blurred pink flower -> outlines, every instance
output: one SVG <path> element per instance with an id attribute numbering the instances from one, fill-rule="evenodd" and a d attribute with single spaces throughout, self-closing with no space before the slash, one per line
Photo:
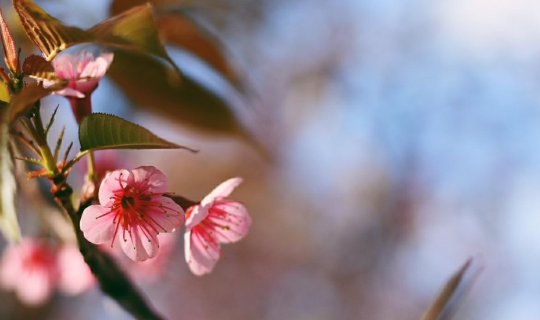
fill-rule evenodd
<path id="1" fill-rule="evenodd" d="M 57 77 L 62 80 L 67 81 L 67 87 L 54 93 L 64 96 L 68 98 L 78 123 L 80 123 L 84 117 L 91 113 L 91 93 L 97 88 L 99 81 L 105 74 L 113 60 L 113 53 L 103 53 L 95 58 L 92 53 L 86 51 L 76 55 L 65 53 L 58 56 L 53 62 L 53 66 Z M 48 87 L 52 85 L 56 82 L 52 80 L 44 80 L 43 86 Z"/>
<path id="2" fill-rule="evenodd" d="M 45 302 L 52 294 L 57 285 L 62 292 L 72 295 L 78 294 L 92 287 L 94 283 L 94 278 L 78 249 L 72 245 L 59 246 L 40 240 L 27 238 L 22 240 L 18 245 L 10 245 L 4 252 L 0 266 L 0 284 L 6 289 L 14 290 L 20 300 L 30 305 L 37 305 Z"/>
<path id="3" fill-rule="evenodd" d="M 167 180 L 165 175 L 155 167 L 145 166 L 130 170 L 118 170 L 108 173 L 101 183 L 98 196 L 100 205 L 92 205 L 85 209 L 82 215 L 80 227 L 88 241 L 97 244 L 110 242 L 111 247 L 117 242 L 128 257 L 135 261 L 143 261 L 156 255 L 159 248 L 158 234 L 172 232 L 182 224 L 184 219 L 184 213 L 182 208 L 169 198 L 162 195 L 167 192 Z"/>
<path id="4" fill-rule="evenodd" d="M 244 205 L 238 202 L 226 199 L 238 185 L 242 182 L 242 178 L 232 178 L 222 183 L 206 196 L 202 200 L 199 204 L 191 207 L 187 210 L 186 217 L 186 231 L 184 236 L 185 252 L 185 258 L 192 272 L 196 275 L 202 275 L 211 272 L 220 257 L 220 243 L 231 243 L 239 241 L 247 234 L 251 224 L 251 219 Z"/>
<path id="5" fill-rule="evenodd" d="M 17 245 L 10 245 L 4 252 L 0 272 L 0 280 L 1 284 L 4 288 L 14 290 L 20 300 L 28 304 L 35 305 L 40 304 L 46 301 L 52 293 L 58 277 L 55 252 L 53 248 L 49 246 L 44 242 L 30 239 L 24 239 Z"/>
<path id="6" fill-rule="evenodd" d="M 61 291 L 69 295 L 77 295 L 91 288 L 95 284 L 95 279 L 90 269 L 86 263 L 78 248 L 74 245 L 63 245 L 59 250 L 57 259 L 58 263 L 59 273 L 60 274 L 58 286 Z"/>

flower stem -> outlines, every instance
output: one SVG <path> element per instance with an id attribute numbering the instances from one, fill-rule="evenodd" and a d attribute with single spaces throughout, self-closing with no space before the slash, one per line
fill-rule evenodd
<path id="1" fill-rule="evenodd" d="M 94 196 L 97 195 L 98 188 L 98 184 L 96 172 L 96 166 L 93 151 L 89 151 L 88 154 L 87 160 L 88 168 L 87 176 L 89 181 L 94 184 Z"/>

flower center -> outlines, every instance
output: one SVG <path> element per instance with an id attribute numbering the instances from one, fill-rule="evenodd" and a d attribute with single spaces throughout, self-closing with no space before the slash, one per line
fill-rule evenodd
<path id="1" fill-rule="evenodd" d="M 122 178 L 122 173 L 118 179 L 119 187 L 121 187 L 116 190 L 111 198 L 113 201 L 110 211 L 96 218 L 100 218 L 112 214 L 114 217 L 112 223 L 116 225 L 110 247 L 112 247 L 119 231 L 124 242 L 128 240 L 128 236 L 133 243 L 134 239 L 133 231 L 137 232 L 151 242 L 158 233 L 167 231 L 156 219 L 156 215 L 162 214 L 167 215 L 168 208 L 163 206 L 157 197 L 162 195 L 153 193 L 149 190 L 149 186 L 143 183 L 136 183 L 132 185 L 126 185 Z"/>
<path id="2" fill-rule="evenodd" d="M 135 205 L 135 201 L 134 197 L 130 196 L 123 196 L 121 199 L 121 205 L 123 209 L 128 210 L 129 210 L 129 208 L 134 206 Z"/>

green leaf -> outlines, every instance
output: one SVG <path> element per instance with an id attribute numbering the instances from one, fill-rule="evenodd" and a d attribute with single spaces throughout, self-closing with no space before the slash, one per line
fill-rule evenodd
<path id="1" fill-rule="evenodd" d="M 16 183 L 15 178 L 12 158 L 8 148 L 9 136 L 9 127 L 5 115 L 7 105 L 3 104 L 0 111 L 0 229 L 8 240 L 13 241 L 18 241 L 21 236 L 20 228 L 18 223 L 15 206 Z"/>
<path id="2" fill-rule="evenodd" d="M 96 38 L 98 43 L 105 45 L 138 52 L 154 55 L 164 59 L 168 62 L 179 72 L 177 66 L 167 53 L 159 37 L 158 31 L 153 14 L 153 8 L 150 2 L 142 5 L 134 7 L 127 11 L 106 20 L 88 30 L 88 32 Z"/>
<path id="3" fill-rule="evenodd" d="M 190 126 L 196 129 L 214 133 L 224 133 L 244 135 L 244 131 L 231 108 L 224 100 L 198 83 L 186 77 L 176 82 L 169 80 L 169 70 L 158 62 L 141 55 L 131 54 L 124 52 L 118 52 L 119 59 L 115 59 L 109 70 L 109 75 L 131 100 L 139 106 L 152 112 L 156 112 L 169 118 Z"/>
<path id="4" fill-rule="evenodd" d="M 440 320 L 444 313 L 446 312 L 450 305 L 450 302 L 454 296 L 455 297 L 460 286 L 464 281 L 464 277 L 471 265 L 473 259 L 468 259 L 462 266 L 447 282 L 435 300 L 430 307 L 424 314 L 421 320 Z"/>
<path id="5" fill-rule="evenodd" d="M 103 149 L 175 149 L 180 148 L 195 152 L 197 151 L 187 147 L 178 145 L 160 138 L 145 128 L 116 116 L 102 113 L 93 113 L 85 118 L 80 125 L 79 130 L 79 138 L 81 147 L 81 151 Z"/>
<path id="6" fill-rule="evenodd" d="M 156 17 L 159 33 L 166 43 L 180 47 L 189 52 L 207 64 L 227 80 L 241 92 L 245 91 L 245 81 L 239 72 L 234 67 L 228 58 L 231 56 L 223 42 L 213 33 L 206 27 L 191 17 L 188 9 L 200 9 L 205 10 L 207 6 L 197 1 L 181 0 L 155 0 L 151 1 L 155 6 Z M 118 14 L 135 6 L 147 2 L 146 0 L 116 0 L 112 2 L 110 10 L 112 14 Z"/>

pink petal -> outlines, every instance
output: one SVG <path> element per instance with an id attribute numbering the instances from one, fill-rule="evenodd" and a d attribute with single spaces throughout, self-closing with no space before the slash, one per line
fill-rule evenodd
<path id="1" fill-rule="evenodd" d="M 204 207 L 200 205 L 196 205 L 194 206 L 193 206 L 188 209 L 189 215 L 189 216 L 186 220 L 185 227 L 189 230 L 194 227 L 207 217 L 209 214 L 209 206 L 205 207 Z"/>
<path id="2" fill-rule="evenodd" d="M 214 239 L 208 234 L 194 230 L 184 233 L 185 253 L 185 258 L 192 273 L 199 276 L 211 272 L 220 257 L 220 249 L 215 239 Z"/>
<path id="3" fill-rule="evenodd" d="M 67 97 L 83 98 L 86 96 L 80 91 L 68 87 L 58 91 L 53 92 L 55 93 L 53 94 L 61 95 Z M 44 87 L 47 88 L 48 86 L 44 84 Z"/>
<path id="4" fill-rule="evenodd" d="M 205 196 L 201 202 L 201 206 L 205 206 L 211 203 L 217 199 L 222 199 L 228 197 L 237 186 L 243 182 L 242 178 L 237 177 L 233 178 L 227 180 L 223 182 L 215 188 L 206 196 Z"/>
<path id="5" fill-rule="evenodd" d="M 165 175 L 159 170 L 152 166 L 142 166 L 130 171 L 132 175 L 130 183 L 141 184 L 148 187 L 149 192 L 154 193 L 167 193 L 167 179 Z"/>
<path id="6" fill-rule="evenodd" d="M 160 205 L 147 212 L 146 213 L 151 220 L 152 224 L 156 226 L 159 232 L 172 232 L 181 226 L 184 220 L 184 213 L 182 208 L 171 199 L 167 197 L 160 197 L 155 197 L 156 201 L 160 201 Z"/>
<path id="7" fill-rule="evenodd" d="M 79 61 L 79 57 L 74 55 L 68 54 L 63 54 L 56 57 L 53 61 L 53 65 L 56 74 L 59 78 L 67 80 L 76 80 L 78 77 L 78 71 L 75 67 Z"/>
<path id="8" fill-rule="evenodd" d="M 228 201 L 214 203 L 216 204 L 210 209 L 210 215 L 208 216 L 208 220 L 216 225 L 215 229 L 214 229 L 217 240 L 222 243 L 232 243 L 240 240 L 247 235 L 252 222 L 244 205 L 238 202 Z"/>
<path id="9" fill-rule="evenodd" d="M 86 290 L 91 288 L 95 282 L 95 279 L 89 267 L 85 262 L 83 257 L 78 248 L 72 245 L 64 245 L 59 253 L 58 260 L 58 265 L 60 273 L 60 277 L 58 285 L 60 290 L 69 295 L 75 295 L 83 292 Z"/>
<path id="10" fill-rule="evenodd" d="M 80 78 L 95 78 L 99 79 L 103 77 L 111 64 L 114 56 L 112 53 L 103 53 L 92 61 L 88 61 L 86 65 L 85 65 L 80 73 Z"/>
<path id="11" fill-rule="evenodd" d="M 16 289 L 16 292 L 19 299 L 28 304 L 35 305 L 41 304 L 47 300 L 52 293 L 54 281 L 49 272 L 45 269 L 35 269 L 20 276 L 25 276 L 18 279 L 19 283 Z"/>
<path id="12" fill-rule="evenodd" d="M 112 199 L 116 191 L 120 190 L 127 185 L 127 180 L 130 174 L 128 170 L 121 169 L 123 170 L 118 170 L 108 173 L 104 178 L 101 183 L 98 196 L 100 204 L 106 206 L 111 203 Z M 121 176 L 121 181 L 119 180 Z"/>
<path id="13" fill-rule="evenodd" d="M 126 264 L 126 269 L 132 277 L 151 282 L 155 282 L 163 279 L 163 275 L 165 274 L 168 264 L 175 250 L 175 244 L 176 236 L 170 233 L 164 233 L 158 235 L 159 242 L 160 244 L 158 253 L 154 258 L 143 261 L 134 262 L 127 259 L 122 260 L 130 262 L 129 264 Z"/>
<path id="14" fill-rule="evenodd" d="M 90 94 L 97 88 L 99 81 L 99 79 L 95 78 L 91 78 L 87 79 L 81 79 L 70 82 L 70 86 L 71 86 L 75 89 L 73 90 L 82 93 L 84 97 L 85 96 Z"/>
<path id="15" fill-rule="evenodd" d="M 109 208 L 99 205 L 91 205 L 83 211 L 80 223 L 80 228 L 87 240 L 95 244 L 102 244 L 111 241 L 113 237 L 115 227 L 114 218 L 114 214 L 105 214 L 111 211 Z"/>
<path id="16" fill-rule="evenodd" d="M 144 230 L 138 225 L 131 227 L 131 235 L 127 231 L 124 238 L 120 235 L 117 241 L 120 242 L 121 247 L 126 255 L 131 259 L 135 261 L 143 261 L 153 257 L 157 254 L 159 248 L 159 244 L 157 234 L 150 230 Z"/>

